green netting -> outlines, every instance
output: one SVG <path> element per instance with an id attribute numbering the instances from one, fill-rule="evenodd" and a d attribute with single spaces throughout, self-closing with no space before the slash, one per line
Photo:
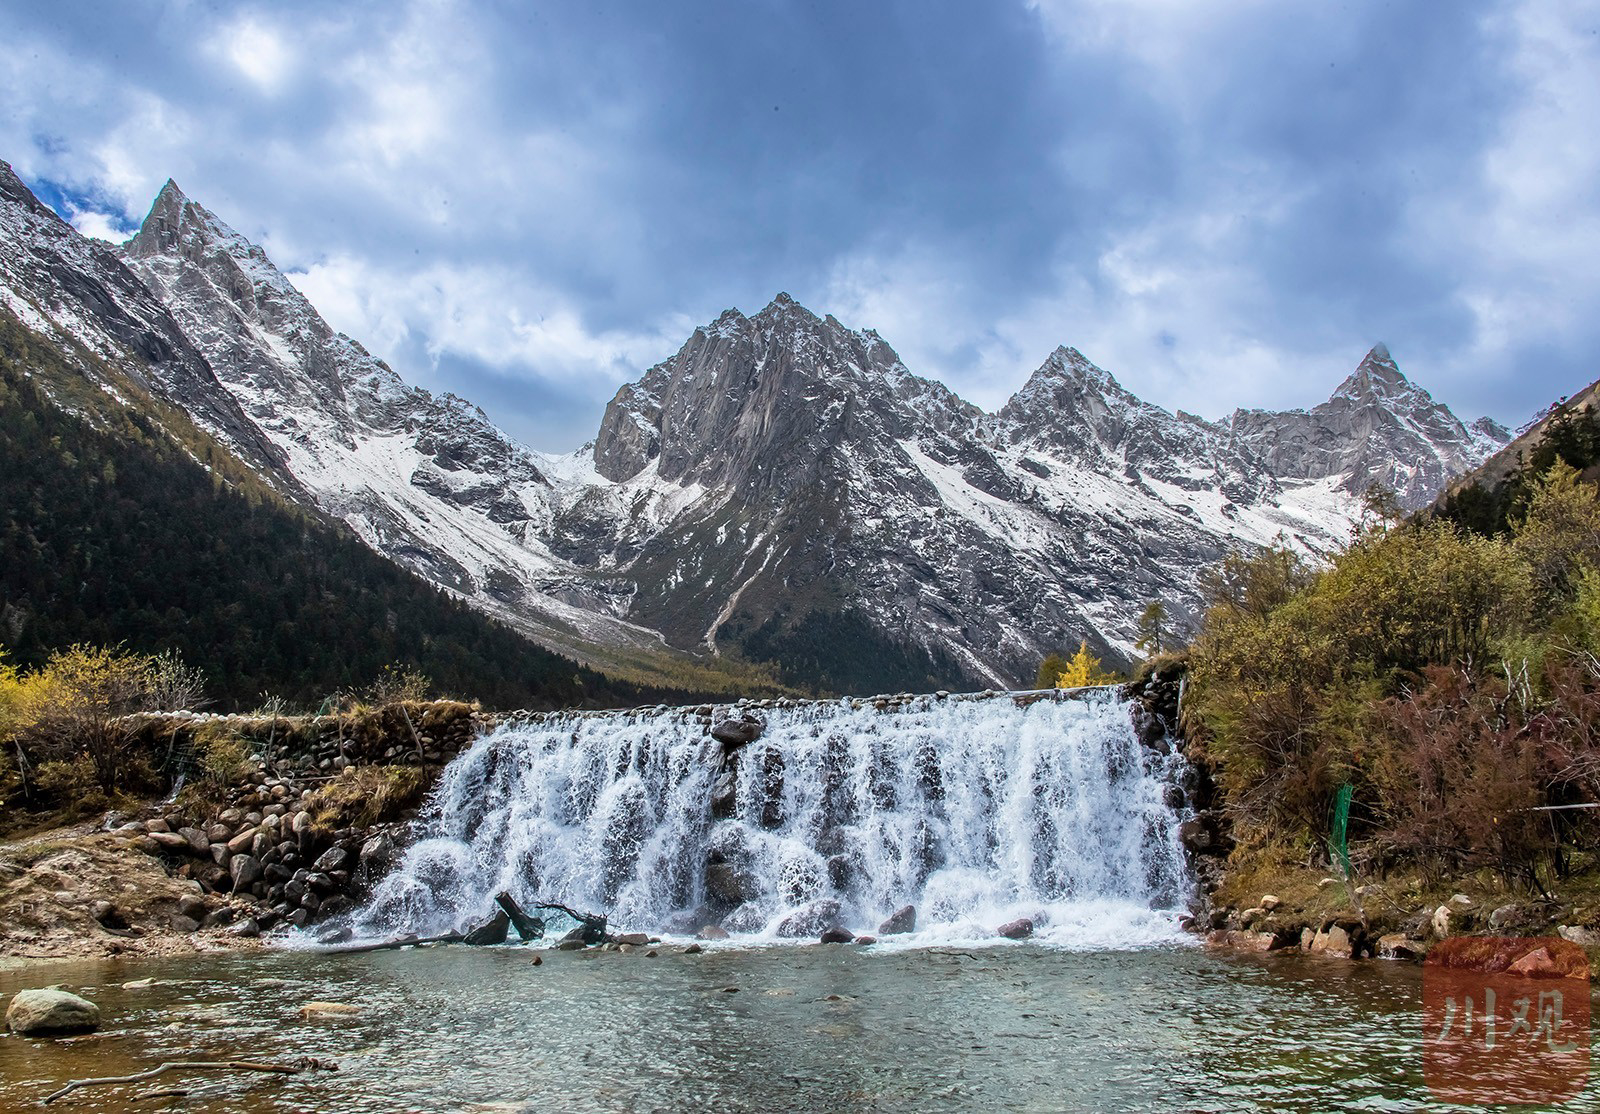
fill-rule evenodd
<path id="1" fill-rule="evenodd" d="M 1333 816 L 1329 842 L 1330 854 L 1341 865 L 1346 879 L 1352 875 L 1347 840 L 1348 819 L 1353 790 L 1353 786 L 1347 783 L 1338 790 L 1333 809 Z"/>

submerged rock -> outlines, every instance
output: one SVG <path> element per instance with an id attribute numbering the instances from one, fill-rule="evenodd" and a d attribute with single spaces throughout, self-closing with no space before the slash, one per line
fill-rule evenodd
<path id="1" fill-rule="evenodd" d="M 362 1007 L 354 1004 L 319 1001 L 311 1001 L 302 1006 L 298 1012 L 300 1017 L 307 1020 L 342 1018 L 358 1015 L 362 1012 Z"/>
<path id="2" fill-rule="evenodd" d="M 19 1035 L 49 1036 L 88 1032 L 98 1029 L 100 1022 L 100 1011 L 95 1004 L 77 995 L 65 991 L 49 989 L 20 990 L 9 1003 L 5 1017 L 6 1027 Z"/>

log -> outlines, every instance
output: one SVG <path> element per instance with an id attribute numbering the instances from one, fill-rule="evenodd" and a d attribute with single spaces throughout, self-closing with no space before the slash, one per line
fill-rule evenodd
<path id="1" fill-rule="evenodd" d="M 383 942 L 335 947 L 327 949 L 329 954 L 352 954 L 386 950 L 396 950 L 401 948 L 431 944 L 460 943 L 464 938 L 462 933 L 451 932 L 421 939 L 413 935 Z"/>
<path id="2" fill-rule="evenodd" d="M 81 1088 L 137 1082 L 156 1077 L 171 1071 L 233 1070 L 293 1075 L 310 1070 L 337 1071 L 337 1064 L 331 1061 L 305 1057 L 290 1064 L 272 1064 L 241 1060 L 223 1061 L 183 1061 L 165 1062 L 146 1071 L 124 1076 L 95 1078 L 72 1081 L 43 1099 L 41 1104 L 49 1104 Z"/>
<path id="3" fill-rule="evenodd" d="M 526 942 L 543 939 L 545 926 L 543 919 L 527 914 L 507 892 L 502 891 L 496 895 L 495 900 L 507 917 L 521 939 Z"/>

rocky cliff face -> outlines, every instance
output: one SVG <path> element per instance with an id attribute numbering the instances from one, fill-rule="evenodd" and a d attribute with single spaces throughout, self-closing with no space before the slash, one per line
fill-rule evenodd
<path id="1" fill-rule="evenodd" d="M 273 444 L 320 509 L 344 521 L 375 549 L 544 640 L 571 648 L 574 638 L 647 644 L 652 636 L 612 623 L 611 585 L 574 578 L 546 545 L 558 499 L 536 456 L 497 430 L 481 410 L 461 398 L 414 389 L 356 341 L 333 330 L 261 251 L 168 181 L 138 232 L 123 248 L 129 267 L 156 295 L 209 361 L 220 382 L 264 438 Z"/>
<path id="2" fill-rule="evenodd" d="M 146 346 L 152 381 L 322 510 L 349 523 L 371 546 L 551 644 L 596 662 L 609 650 L 781 659 L 795 681 L 848 689 L 1028 682 L 1041 656 L 1085 640 L 1105 655 L 1128 653 L 1142 604 L 1159 597 L 1179 623 L 1194 610 L 1199 572 L 1233 545 L 1264 545 L 1283 535 L 1316 554 L 1342 539 L 1370 481 L 1389 482 L 1410 506 L 1483 457 L 1504 430 L 1464 426 L 1375 349 L 1329 402 L 1305 412 L 1240 411 L 1220 424 L 1143 403 L 1074 349 L 1058 348 L 998 413 L 987 414 L 907 369 L 883 338 L 810 313 L 784 294 L 752 317 L 730 309 L 612 399 L 592 447 L 561 457 L 519 447 L 465 400 L 414 389 L 355 341 L 333 331 L 263 253 L 169 183 L 123 254 L 77 237 L 9 176 L 0 179 L 4 303 L 78 344 Z"/>
<path id="3" fill-rule="evenodd" d="M 276 485 L 294 495 L 299 490 L 281 454 L 242 411 L 237 401 L 219 382 L 210 364 L 163 302 L 126 265 L 116 248 L 82 236 L 37 200 L 6 163 L 0 161 L 0 305 L 67 356 L 93 380 L 104 382 L 95 365 L 108 360 L 157 397 L 182 407 Z"/>
<path id="4" fill-rule="evenodd" d="M 1429 504 L 1449 479 L 1475 467 L 1509 440 L 1509 432 L 1487 418 L 1465 426 L 1447 407 L 1435 402 L 1427 391 L 1407 381 L 1385 346 L 1377 344 L 1328 401 L 1311 409 L 1280 412 L 1237 410 L 1226 422 L 1241 444 L 1257 454 L 1279 476 L 1313 480 L 1338 476 L 1341 489 L 1360 496 L 1375 482 L 1393 490 L 1404 509 L 1413 510 Z"/>

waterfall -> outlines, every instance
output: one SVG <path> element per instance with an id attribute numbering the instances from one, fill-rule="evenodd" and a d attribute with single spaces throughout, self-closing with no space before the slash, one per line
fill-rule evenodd
<path id="1" fill-rule="evenodd" d="M 352 920 L 359 936 L 429 935 L 483 922 L 502 888 L 524 902 L 547 900 L 608 914 L 618 929 L 687 934 L 708 923 L 753 940 L 815 935 L 830 922 L 866 934 L 906 904 L 916 906 L 916 942 L 990 940 L 1000 924 L 1025 916 L 1035 922 L 1037 938 L 1066 946 L 1115 948 L 1172 939 L 1189 887 L 1172 801 L 1182 759 L 1143 748 L 1132 730 L 1128 705 L 1108 689 L 1084 699 L 916 698 L 885 710 L 857 701 L 762 710 L 767 725 L 757 740 L 726 753 L 692 709 L 604 715 L 560 715 L 504 726 L 479 740 L 448 767 L 416 822 L 416 842 Z"/>

